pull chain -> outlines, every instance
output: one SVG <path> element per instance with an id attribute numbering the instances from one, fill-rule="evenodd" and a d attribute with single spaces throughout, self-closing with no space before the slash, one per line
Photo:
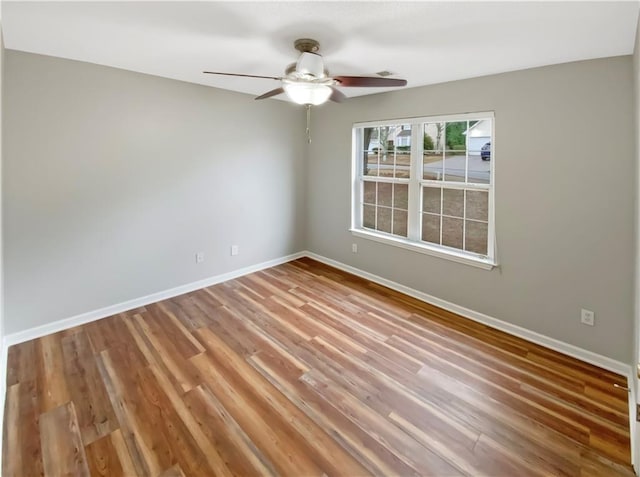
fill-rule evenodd
<path id="1" fill-rule="evenodd" d="M 311 105 L 307 103 L 306 108 L 306 119 L 307 123 L 306 128 L 307 139 L 309 144 L 311 143 L 310 121 L 311 117 Z"/>

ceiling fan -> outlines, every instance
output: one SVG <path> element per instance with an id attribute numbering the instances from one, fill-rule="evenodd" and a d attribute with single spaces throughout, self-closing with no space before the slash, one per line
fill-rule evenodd
<path id="1" fill-rule="evenodd" d="M 360 76 L 330 76 L 324 65 L 323 57 L 318 53 L 319 43 L 314 39 L 297 39 L 294 43 L 294 48 L 301 53 L 297 61 L 286 68 L 284 76 L 280 77 L 206 71 L 202 73 L 219 75 L 271 79 L 281 81 L 281 86 L 255 98 L 257 100 L 269 98 L 284 93 L 295 103 L 306 105 L 320 105 L 329 100 L 340 103 L 347 97 L 335 87 L 401 87 L 407 84 L 407 80 L 382 77 Z"/>

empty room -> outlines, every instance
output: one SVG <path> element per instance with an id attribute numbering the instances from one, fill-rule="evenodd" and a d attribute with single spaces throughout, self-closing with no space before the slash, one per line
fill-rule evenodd
<path id="1" fill-rule="evenodd" d="M 5 477 L 118 476 L 425 476 L 429 477 L 634 476 L 640 468 L 639 384 L 640 366 L 640 74 L 639 1 L 567 2 L 402 1 L 118 2 L 1 1 L 0 62 L 0 335 L 1 475 Z"/>

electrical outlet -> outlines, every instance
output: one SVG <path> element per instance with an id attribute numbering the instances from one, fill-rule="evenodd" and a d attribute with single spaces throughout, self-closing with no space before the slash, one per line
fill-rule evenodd
<path id="1" fill-rule="evenodd" d="M 235 256 L 239 254 L 239 246 L 237 245 L 232 245 L 231 248 L 230 252 L 231 256 Z"/>
<path id="2" fill-rule="evenodd" d="M 357 243 L 353 243 L 352 246 L 352 251 L 353 253 L 357 253 L 358 252 L 358 248 Z"/>
<path id="3" fill-rule="evenodd" d="M 595 313 L 592 311 L 584 309 L 582 309 L 581 312 L 581 323 L 590 326 L 594 326 L 595 324 Z"/>
<path id="4" fill-rule="evenodd" d="M 195 256 L 196 262 L 196 263 L 200 263 L 204 262 L 205 258 L 204 252 L 197 252 Z"/>

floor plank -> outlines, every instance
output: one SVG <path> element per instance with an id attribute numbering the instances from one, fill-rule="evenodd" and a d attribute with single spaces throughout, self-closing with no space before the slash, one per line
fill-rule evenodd
<path id="1" fill-rule="evenodd" d="M 44 473 L 45 477 L 73 476 L 84 477 L 90 477 L 88 466 L 74 404 L 72 402 L 41 414 L 39 423 L 42 442 Z"/>
<path id="2" fill-rule="evenodd" d="M 85 332 L 80 332 L 73 335 L 64 337 L 62 341 L 62 349 L 64 358 L 65 374 L 69 389 L 69 393 L 76 412 L 82 436 L 82 442 L 86 445 L 110 433 L 118 428 L 117 420 L 95 361 L 94 354 L 88 336 Z"/>
<path id="3" fill-rule="evenodd" d="M 462 317 L 326 265 L 304 258 L 9 348 L 2 474 L 6 476 L 159 476 L 163 477 L 313 475 L 491 476 L 631 476 L 627 394 L 613 385 L 626 386 L 626 378 Z"/>

